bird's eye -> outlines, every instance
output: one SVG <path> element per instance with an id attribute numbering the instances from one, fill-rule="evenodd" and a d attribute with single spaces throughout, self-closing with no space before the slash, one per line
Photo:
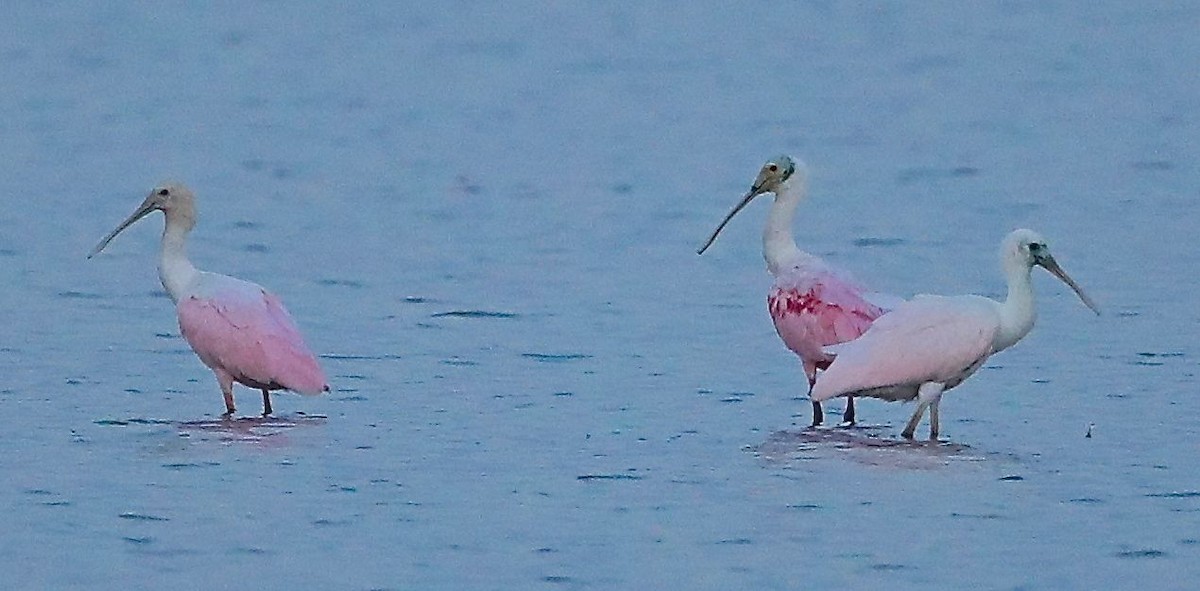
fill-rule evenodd
<path id="1" fill-rule="evenodd" d="M 1030 243 L 1029 248 L 1030 252 L 1035 253 L 1041 251 L 1044 246 L 1042 244 L 1034 242 L 1035 243 Z"/>
<path id="2" fill-rule="evenodd" d="M 771 164 L 768 166 L 768 170 L 772 172 L 776 172 L 778 170 L 778 166 L 775 164 Z"/>
<path id="3" fill-rule="evenodd" d="M 158 195 L 163 196 L 168 196 L 169 194 L 169 190 L 164 188 L 165 189 L 161 189 L 158 191 Z"/>

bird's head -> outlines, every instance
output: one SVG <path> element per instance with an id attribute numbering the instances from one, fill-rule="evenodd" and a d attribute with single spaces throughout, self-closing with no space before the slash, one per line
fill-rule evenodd
<path id="1" fill-rule="evenodd" d="M 806 172 L 802 163 L 798 164 L 794 159 L 786 155 L 781 155 L 771 159 L 762 166 L 748 194 L 749 198 L 765 193 L 772 192 L 798 175 L 802 180 Z"/>
<path id="2" fill-rule="evenodd" d="M 1035 231 L 1027 229 L 1018 229 L 1009 234 L 1004 243 L 1002 255 L 1006 267 L 1017 266 L 1026 270 L 1036 266 L 1042 267 L 1069 286 L 1078 296 L 1084 304 L 1097 314 L 1100 313 L 1098 307 L 1091 299 L 1059 265 L 1052 254 L 1045 239 Z"/>
<path id="3" fill-rule="evenodd" d="M 805 166 L 787 155 L 781 155 L 767 161 L 761 168 L 750 189 L 724 219 L 701 248 L 697 251 L 700 255 L 713 243 L 720 232 L 731 219 L 757 196 L 766 193 L 778 193 L 779 189 L 797 178 L 803 181 L 806 177 L 807 172 Z"/>
<path id="4" fill-rule="evenodd" d="M 147 196 L 139 207 L 109 234 L 97 244 L 88 256 L 90 258 L 103 250 L 111 240 L 123 230 L 147 215 L 155 211 L 162 211 L 166 215 L 168 224 L 174 224 L 182 226 L 185 231 L 191 229 L 195 223 L 196 215 L 193 193 L 185 186 L 178 183 L 168 182 L 156 186 Z"/>

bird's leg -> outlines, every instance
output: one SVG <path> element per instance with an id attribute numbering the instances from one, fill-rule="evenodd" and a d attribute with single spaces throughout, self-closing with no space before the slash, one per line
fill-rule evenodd
<path id="1" fill-rule="evenodd" d="M 811 401 L 813 412 L 812 427 L 820 426 L 823 422 L 823 412 L 820 402 L 816 401 Z M 811 400 L 811 393 L 815 383 L 815 366 L 810 369 L 806 363 L 804 369 L 808 378 L 809 388 L 808 394 Z"/>
<path id="2" fill-rule="evenodd" d="M 222 375 L 222 373 L 217 373 L 216 375 L 223 394 L 226 410 L 223 416 L 232 417 L 236 410 L 233 395 L 233 382 L 231 377 L 227 375 Z"/>
<path id="3" fill-rule="evenodd" d="M 930 440 L 933 441 L 937 440 L 939 429 L 939 412 L 940 396 L 932 402 L 930 406 Z"/>
<path id="4" fill-rule="evenodd" d="M 940 401 L 940 396 L 944 389 L 944 384 L 933 382 L 927 382 L 919 386 L 917 400 L 918 406 L 901 435 L 907 439 L 913 439 L 915 430 L 926 408 L 932 406 L 931 415 L 931 438 L 936 438 L 937 426 L 937 405 Z"/>
<path id="5" fill-rule="evenodd" d="M 902 433 L 902 437 L 909 440 L 913 439 L 915 430 L 922 416 L 927 405 L 927 403 L 923 401 L 919 401 L 915 410 Z"/>
<path id="6" fill-rule="evenodd" d="M 269 391 L 266 389 L 262 389 L 263 399 L 263 417 L 268 416 L 272 414 L 272 409 L 269 395 Z"/>
<path id="7" fill-rule="evenodd" d="M 854 396 L 847 396 L 846 408 L 843 417 L 843 424 L 850 426 L 855 425 L 855 419 Z"/>

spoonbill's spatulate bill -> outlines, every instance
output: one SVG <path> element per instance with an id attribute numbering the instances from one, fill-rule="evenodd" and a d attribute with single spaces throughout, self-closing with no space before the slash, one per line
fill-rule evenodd
<path id="1" fill-rule="evenodd" d="M 714 231 L 697 253 L 703 254 L 730 220 L 757 196 L 766 193 L 773 193 L 775 197 L 763 233 L 763 255 L 775 282 L 768 296 L 768 308 L 777 332 L 786 346 L 800 358 L 810 391 L 815 382 L 817 370 L 827 368 L 832 358 L 823 348 L 859 337 L 885 310 L 867 299 L 858 285 L 833 269 L 818 257 L 799 250 L 793 238 L 791 228 L 797 204 L 805 197 L 807 189 L 807 172 L 803 164 L 786 155 L 771 159 L 762 167 L 751 188 Z M 854 398 L 848 397 L 844 421 L 851 424 L 855 423 Z M 821 403 L 813 399 L 813 426 L 823 423 Z"/>
<path id="2" fill-rule="evenodd" d="M 936 439 L 939 428 L 938 409 L 942 393 L 958 385 L 978 370 L 991 355 L 1015 344 L 1031 330 L 1036 319 L 1031 273 L 1033 266 L 1041 266 L 1068 285 L 1090 309 L 1099 314 L 1095 304 L 1055 261 L 1042 237 L 1032 230 L 1022 229 L 1010 233 L 1002 243 L 1001 256 L 1008 286 L 1007 298 L 1002 302 L 972 295 L 950 297 L 922 295 L 900 305 L 874 323 L 860 338 L 832 348 L 837 357 L 818 379 L 812 391 L 813 400 L 821 401 L 840 396 L 869 396 L 891 401 L 917 400 L 917 407 L 902 433 L 905 438 L 911 438 L 926 408 L 930 409 L 930 438 Z"/>
<path id="3" fill-rule="evenodd" d="M 95 247 L 87 258 L 97 255 L 118 233 L 155 210 L 164 212 L 165 222 L 158 268 L 162 284 L 176 305 L 181 333 L 202 362 L 214 372 L 223 393 L 227 416 L 235 412 L 232 388 L 234 381 L 262 391 L 264 416 L 272 413 L 269 391 L 284 389 L 314 396 L 330 389 L 314 355 L 305 344 L 298 329 L 278 298 L 259 285 L 223 275 L 197 270 L 185 256 L 186 237 L 195 225 L 196 213 L 193 193 L 181 184 L 164 184 L 154 189 L 134 212 Z"/>

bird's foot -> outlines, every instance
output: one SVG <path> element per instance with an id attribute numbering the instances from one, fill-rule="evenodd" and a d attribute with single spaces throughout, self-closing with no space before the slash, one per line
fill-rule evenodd
<path id="1" fill-rule="evenodd" d="M 901 436 L 905 439 L 910 440 L 910 441 L 914 439 L 914 435 L 913 431 L 909 430 L 906 430 L 901 433 Z"/>

